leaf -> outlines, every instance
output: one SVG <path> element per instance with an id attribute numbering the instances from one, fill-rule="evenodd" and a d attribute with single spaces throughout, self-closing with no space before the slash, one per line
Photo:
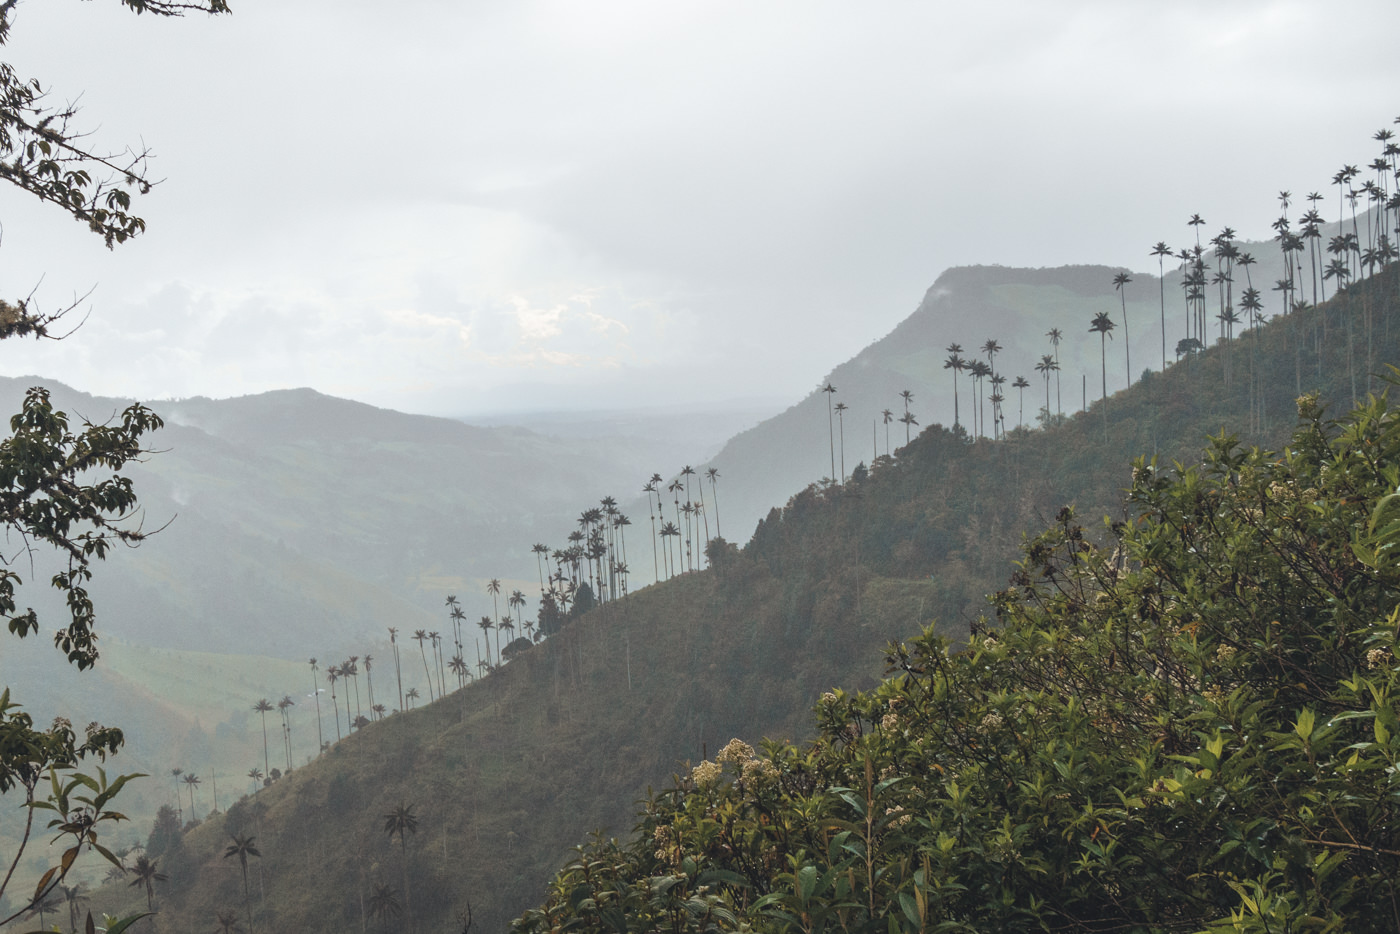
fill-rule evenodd
<path id="1" fill-rule="evenodd" d="M 138 921 L 151 916 L 152 912 L 143 912 L 120 920 L 108 926 L 106 930 L 106 934 L 121 934 Z"/>
<path id="2" fill-rule="evenodd" d="M 1306 742 L 1313 733 L 1315 724 L 1315 715 L 1311 710 L 1305 708 L 1300 713 L 1295 725 L 1295 733 Z"/>

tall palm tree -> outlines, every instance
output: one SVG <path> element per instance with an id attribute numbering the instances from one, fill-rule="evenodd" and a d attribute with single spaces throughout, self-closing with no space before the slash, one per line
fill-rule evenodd
<path id="1" fill-rule="evenodd" d="M 416 688 L 410 688 L 405 695 L 406 700 L 409 702 L 409 707 L 415 706 L 410 702 L 413 702 L 420 698 L 420 695 Z"/>
<path id="2" fill-rule="evenodd" d="M 148 910 L 154 912 L 153 899 L 155 883 L 168 881 L 168 876 L 159 871 L 158 858 L 151 858 L 144 855 L 138 857 L 130 870 L 134 878 L 129 884 L 130 887 L 144 887 L 148 900 Z"/>
<path id="3" fill-rule="evenodd" d="M 882 420 L 885 427 L 886 447 L 885 453 L 888 457 L 890 452 L 889 437 L 889 425 L 894 421 L 894 417 L 892 411 L 888 409 L 884 409 L 881 414 Z"/>
<path id="4" fill-rule="evenodd" d="M 396 627 L 388 627 L 391 641 L 391 647 L 394 656 L 396 673 L 396 684 L 400 701 L 400 710 L 404 710 L 404 693 L 402 685 L 401 672 L 401 658 L 396 639 L 397 631 Z"/>
<path id="5" fill-rule="evenodd" d="M 387 884 L 378 884 L 374 887 L 367 904 L 370 917 L 379 919 L 383 922 L 384 930 L 387 934 L 390 919 L 397 918 L 402 912 L 402 907 L 399 903 L 396 890 Z"/>
<path id="6" fill-rule="evenodd" d="M 270 763 L 268 759 L 268 747 L 266 729 L 265 714 L 273 710 L 273 706 L 269 703 L 267 699 L 263 698 L 258 701 L 252 709 L 256 712 L 260 713 L 264 743 L 265 763 L 264 770 L 270 772 Z"/>
<path id="7" fill-rule="evenodd" d="M 277 705 L 282 718 L 287 770 L 291 771 L 292 767 L 291 741 L 290 737 L 289 708 L 295 704 L 288 695 L 284 695 Z"/>
<path id="8" fill-rule="evenodd" d="M 659 583 L 661 569 L 658 555 L 656 521 L 656 517 L 651 498 L 651 494 L 658 493 L 657 480 L 653 479 L 643 486 L 643 491 L 647 498 L 652 536 L 654 574 L 655 582 Z"/>
<path id="9" fill-rule="evenodd" d="M 1023 427 L 1024 405 L 1024 389 L 1030 385 L 1024 376 L 1018 375 L 1012 385 L 1013 387 L 1018 389 L 1019 410 L 1018 419 L 1018 428 Z"/>
<path id="10" fill-rule="evenodd" d="M 831 397 L 837 390 L 829 381 L 820 391 L 827 394 L 828 399 L 829 419 L 829 443 L 831 451 L 831 476 L 834 478 L 836 471 L 835 446 L 834 421 L 832 401 Z"/>
<path id="11" fill-rule="evenodd" d="M 416 834 L 418 819 L 413 813 L 414 805 L 401 804 L 385 816 L 384 830 L 388 835 L 391 845 L 395 834 L 399 837 L 401 848 L 401 861 L 402 879 L 408 918 L 408 929 L 413 930 L 413 918 L 407 868 L 406 845 L 406 835 L 410 833 Z"/>
<path id="12" fill-rule="evenodd" d="M 900 418 L 899 421 L 906 426 L 906 445 L 909 443 L 911 427 L 919 424 L 915 416 L 911 413 L 906 411 Z"/>
<path id="13" fill-rule="evenodd" d="M 1114 288 L 1119 292 L 1125 330 L 1125 357 L 1127 372 L 1127 384 L 1130 388 L 1133 383 L 1130 352 L 1130 338 L 1128 328 L 1128 320 L 1126 312 L 1126 294 L 1124 286 L 1133 280 L 1126 272 L 1120 272 L 1113 277 Z"/>
<path id="14" fill-rule="evenodd" d="M 372 655 L 367 653 L 364 658 L 365 670 L 367 682 L 367 691 L 369 706 L 373 707 L 375 703 L 372 686 L 372 678 L 371 674 L 372 668 Z M 456 607 L 458 616 L 453 619 L 461 618 L 461 609 Z"/>
<path id="15" fill-rule="evenodd" d="M 1059 375 L 1058 349 L 1063 337 L 1061 330 L 1053 327 L 1046 335 L 1050 341 L 1055 364 L 1054 368 L 1056 384 L 1056 416 L 1062 415 L 1062 400 Z"/>
<path id="16" fill-rule="evenodd" d="M 482 632 L 487 646 L 487 661 L 489 665 L 491 656 L 490 649 L 491 644 L 490 635 L 495 626 L 490 617 L 483 615 L 477 623 Z"/>
<path id="17" fill-rule="evenodd" d="M 498 599 L 502 586 L 500 579 L 493 578 L 488 582 L 487 589 L 488 593 L 492 595 L 493 599 L 493 620 L 499 620 L 499 612 Z"/>
<path id="18" fill-rule="evenodd" d="M 261 854 L 255 845 L 255 838 L 251 836 L 240 836 L 235 834 L 231 836 L 232 844 L 227 847 L 224 854 L 225 859 L 237 857 L 239 861 L 242 875 L 245 903 L 250 933 L 254 929 L 251 911 L 251 903 L 248 884 L 247 864 L 250 857 L 260 858 Z"/>
<path id="19" fill-rule="evenodd" d="M 424 644 L 428 637 L 427 630 L 416 630 L 412 638 L 420 644 L 420 652 L 429 688 L 430 704 L 433 697 L 431 673 L 426 658 L 426 652 Z"/>
<path id="20" fill-rule="evenodd" d="M 954 428 L 956 432 L 960 425 L 960 413 L 957 374 L 965 368 L 966 364 L 965 360 L 961 357 L 962 349 L 958 343 L 951 343 L 947 349 L 949 354 L 942 367 L 952 371 L 955 403 L 955 421 Z M 908 413 L 908 400 L 905 399 L 905 412 Z"/>
<path id="21" fill-rule="evenodd" d="M 835 406 L 835 410 L 838 420 L 840 440 L 840 463 L 841 471 L 840 482 L 844 484 L 846 477 L 844 467 L 844 412 L 849 409 L 844 402 L 838 402 Z"/>
<path id="22" fill-rule="evenodd" d="M 182 768 L 176 767 L 171 769 L 171 774 L 175 784 L 177 808 L 177 815 L 183 826 L 183 811 L 182 802 L 180 796 L 180 778 L 184 771 Z"/>
<path id="23" fill-rule="evenodd" d="M 1059 368 L 1052 355 L 1046 354 L 1041 356 L 1041 360 L 1035 367 L 1036 371 L 1042 375 L 1044 381 L 1046 397 L 1045 416 L 1045 424 L 1049 425 L 1053 417 L 1050 395 L 1050 374 Z"/>
<path id="24" fill-rule="evenodd" d="M 1166 350 L 1167 342 L 1165 326 L 1164 270 L 1164 260 L 1166 256 L 1173 255 L 1172 249 L 1166 245 L 1164 241 L 1159 241 L 1151 250 L 1150 255 L 1156 256 L 1159 260 L 1159 300 L 1161 308 L 1162 354 L 1162 370 L 1166 370 Z"/>
<path id="25" fill-rule="evenodd" d="M 1100 312 L 1095 315 L 1089 330 L 1092 333 L 1099 333 L 1101 338 L 1101 364 L 1102 386 L 1102 398 L 1106 400 L 1106 345 L 1105 338 L 1111 336 L 1111 332 L 1115 326 L 1110 316 L 1105 312 Z"/>
<path id="26" fill-rule="evenodd" d="M 73 885 L 60 884 L 59 889 L 69 910 L 71 930 L 75 932 L 79 931 L 79 913 L 81 905 L 90 901 L 85 892 L 85 883 L 79 882 Z"/>
<path id="27" fill-rule="evenodd" d="M 711 466 L 705 471 L 705 476 L 710 480 L 716 518 L 716 537 L 722 537 L 720 525 L 720 517 L 717 493 L 717 480 L 719 476 L 719 470 L 715 467 Z"/>
<path id="28" fill-rule="evenodd" d="M 320 691 L 317 676 L 318 669 L 317 664 L 317 659 L 313 656 L 310 660 L 310 665 L 313 676 L 313 697 L 316 705 L 318 724 L 318 742 L 317 749 L 318 755 L 320 750 L 324 747 L 324 742 L 322 726 L 321 711 L 319 705 L 319 695 Z"/>
<path id="29" fill-rule="evenodd" d="M 264 776 L 262 770 L 253 767 L 247 774 L 254 784 L 254 791 L 261 787 Z"/>
<path id="30" fill-rule="evenodd" d="M 327 675 L 330 692 L 332 696 L 333 712 L 337 733 L 337 743 L 342 738 L 341 735 L 338 708 L 338 701 L 335 686 L 336 682 L 340 677 L 340 669 L 336 666 L 330 666 L 327 670 Z"/>
<path id="31" fill-rule="evenodd" d="M 201 784 L 201 779 L 196 775 L 192 773 L 188 773 L 182 778 L 189 792 L 191 804 L 191 821 L 197 820 L 196 807 L 194 797 L 194 791 L 195 787 Z"/>
<path id="32" fill-rule="evenodd" d="M 974 383 L 974 395 L 976 404 L 973 409 L 974 419 L 974 438 L 981 437 L 985 430 L 984 414 L 982 403 L 983 380 L 991 374 L 991 368 L 984 362 L 974 359 L 968 364 Z"/>

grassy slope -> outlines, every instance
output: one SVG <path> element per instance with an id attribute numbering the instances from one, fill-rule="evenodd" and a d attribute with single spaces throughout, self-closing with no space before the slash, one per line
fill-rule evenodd
<path id="1" fill-rule="evenodd" d="M 1131 455 L 1146 453 L 1190 461 L 1207 433 L 1250 425 L 1242 362 L 1257 343 L 1266 417 L 1248 437 L 1270 443 L 1291 429 L 1295 335 L 1312 335 L 1316 311 L 1233 344 L 1234 381 L 1224 386 L 1224 347 L 1108 399 L 1107 419 L 1098 406 L 1049 432 L 1021 432 L 1005 443 L 967 445 L 941 429 L 929 430 L 863 482 L 827 492 L 809 489 L 763 523 L 749 547 L 719 556 L 716 569 L 635 593 L 628 603 L 588 617 L 487 680 L 432 706 L 366 728 L 317 762 L 186 836 L 187 858 L 176 869 L 157 929 L 182 932 L 210 924 L 216 909 L 241 905 L 237 866 L 220 858 L 230 832 L 254 833 L 263 852 L 255 894 L 261 929 L 334 931 L 362 923 L 363 900 L 374 883 L 399 884 L 400 860 L 382 830 L 383 816 L 401 803 L 413 804 L 421 824 L 407 847 L 412 893 L 421 930 L 442 929 L 470 899 L 480 928 L 495 930 L 535 898 L 568 846 L 596 826 L 624 832 L 635 799 L 682 764 L 716 750 L 729 736 L 802 738 L 810 734 L 808 708 L 830 685 L 866 686 L 881 675 L 881 645 L 934 617 L 959 630 L 982 612 L 981 596 L 1003 582 L 1023 530 L 1040 527 L 1066 502 L 1086 513 L 1117 513 Z M 1320 380 L 1312 356 L 1302 356 L 1306 383 L 1344 406 L 1350 395 L 1339 305 L 1333 307 Z M 1375 359 L 1400 360 L 1392 338 Z"/>

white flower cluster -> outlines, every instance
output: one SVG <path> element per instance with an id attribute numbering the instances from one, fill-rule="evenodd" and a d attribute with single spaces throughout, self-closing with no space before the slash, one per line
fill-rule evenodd
<path id="1" fill-rule="evenodd" d="M 708 760 L 704 760 L 692 769 L 691 777 L 692 781 L 697 788 L 707 788 L 717 783 L 722 774 L 722 767 L 719 763 Z"/>
<path id="2" fill-rule="evenodd" d="M 1389 650 L 1380 647 L 1376 647 L 1369 650 L 1366 654 L 1366 665 L 1369 670 L 1377 670 L 1389 666 L 1391 658 L 1391 654 Z"/>

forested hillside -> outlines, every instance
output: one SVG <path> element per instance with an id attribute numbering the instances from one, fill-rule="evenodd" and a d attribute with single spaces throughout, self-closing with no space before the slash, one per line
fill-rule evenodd
<path id="1" fill-rule="evenodd" d="M 317 760 L 187 833 L 163 861 L 172 881 L 157 891 L 159 930 L 182 930 L 209 922 L 219 910 L 250 908 L 261 927 L 313 930 L 368 923 L 389 892 L 419 930 L 446 926 L 470 904 L 476 924 L 496 930 L 537 899 L 552 868 L 594 827 L 626 834 L 636 798 L 717 752 L 735 735 L 756 748 L 764 737 L 799 742 L 816 735 L 809 710 L 831 688 L 873 689 L 883 673 L 883 647 L 890 639 L 915 637 L 930 622 L 943 637 L 962 638 L 972 626 L 1000 628 L 984 596 L 1006 585 L 1025 530 L 1049 528 L 1067 505 L 1085 519 L 1087 539 L 1111 546 L 1111 532 L 1094 517 L 1130 518 L 1131 458 L 1156 454 L 1164 474 L 1172 460 L 1195 464 L 1207 437 L 1225 430 L 1277 450 L 1296 424 L 1296 379 L 1344 412 L 1350 405 L 1353 371 L 1364 389 L 1364 332 L 1344 343 L 1348 316 L 1369 308 L 1374 360 L 1400 359 L 1392 320 L 1394 270 L 1358 284 L 1320 308 L 1302 308 L 1187 360 L 1045 430 L 1012 430 L 998 442 L 935 426 L 841 485 L 808 488 L 766 518 L 744 548 L 717 540 L 710 545 L 710 567 L 608 602 L 483 679 L 424 708 L 367 725 Z M 236 863 L 223 857 L 232 835 L 255 838 L 260 856 L 249 864 L 260 880 L 245 906 Z M 386 832 L 386 818 L 408 807 L 416 825 L 402 840 Z"/>

